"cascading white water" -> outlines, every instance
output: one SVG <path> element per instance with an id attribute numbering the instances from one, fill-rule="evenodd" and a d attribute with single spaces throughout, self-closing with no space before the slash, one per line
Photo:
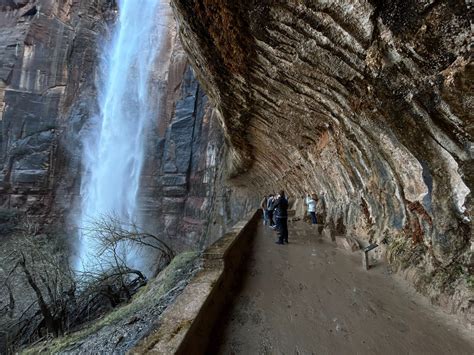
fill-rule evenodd
<path id="1" fill-rule="evenodd" d="M 93 220 L 109 215 L 113 215 L 124 223 L 135 222 L 138 218 L 138 196 L 141 172 L 145 157 L 145 144 L 147 131 L 153 118 L 157 116 L 156 97 L 151 97 L 154 66 L 166 33 L 166 20 L 161 15 L 166 5 L 163 0 L 118 0 L 119 14 L 110 39 L 102 49 L 98 89 L 98 100 L 100 115 L 92 122 L 83 141 L 84 151 L 83 159 L 85 171 L 82 179 L 81 190 L 81 216 L 79 222 L 79 242 L 75 266 L 80 271 L 89 264 L 96 262 L 94 257 L 98 242 L 94 236 L 83 232 Z M 135 266 L 140 264 L 139 260 L 133 260 L 135 254 L 128 252 L 126 261 Z"/>

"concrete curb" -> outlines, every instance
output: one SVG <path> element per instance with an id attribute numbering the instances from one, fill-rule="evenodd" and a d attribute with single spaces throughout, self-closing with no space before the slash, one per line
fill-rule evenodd
<path id="1" fill-rule="evenodd" d="M 242 275 L 240 271 L 244 264 L 244 260 L 249 250 L 248 246 L 255 234 L 255 230 L 261 217 L 260 209 L 246 221 L 237 223 L 232 230 L 207 248 L 202 255 L 203 268 L 196 274 L 171 306 L 161 315 L 159 327 L 139 343 L 135 348 L 130 351 L 131 354 L 204 354 L 209 344 L 213 328 L 224 309 L 232 299 L 230 293 L 240 280 Z"/>

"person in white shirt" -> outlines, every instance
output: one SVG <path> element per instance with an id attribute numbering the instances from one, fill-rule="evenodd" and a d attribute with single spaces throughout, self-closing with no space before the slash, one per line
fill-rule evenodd
<path id="1" fill-rule="evenodd" d="M 313 195 L 307 194 L 305 201 L 305 202 L 308 207 L 308 213 L 310 214 L 312 222 L 312 224 L 317 224 L 316 210 L 316 206 L 318 199 L 316 194 L 311 194 Z"/>

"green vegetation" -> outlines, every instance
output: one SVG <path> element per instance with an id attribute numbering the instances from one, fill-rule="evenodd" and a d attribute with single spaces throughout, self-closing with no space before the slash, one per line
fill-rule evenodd
<path id="1" fill-rule="evenodd" d="M 414 244 L 411 239 L 402 234 L 398 236 L 393 238 L 388 238 L 388 259 L 391 264 L 393 264 L 402 270 L 404 270 L 411 266 L 415 266 L 419 264 L 422 260 L 423 256 L 426 252 L 426 246 L 423 244 Z"/>
<path id="2" fill-rule="evenodd" d="M 461 279 L 464 275 L 463 269 L 461 265 L 455 262 L 445 267 L 441 267 L 435 270 L 433 274 L 432 281 L 432 285 L 435 289 L 439 289 L 450 294 L 454 293 L 454 289 L 457 280 Z"/>
<path id="3" fill-rule="evenodd" d="M 459 280 L 465 280 L 468 287 L 474 290 L 474 277 L 457 261 L 445 266 L 439 266 L 431 271 L 425 271 L 421 263 L 427 251 L 427 247 L 422 244 L 413 244 L 411 238 L 406 237 L 403 233 L 396 237 L 388 239 L 388 251 L 387 255 L 390 263 L 400 270 L 405 270 L 416 265 L 419 269 L 415 283 L 417 290 L 427 295 L 429 289 L 438 290 L 438 292 L 445 292 L 448 294 L 453 294 L 457 285 L 459 284 Z"/>
<path id="4" fill-rule="evenodd" d="M 468 275 L 467 278 L 467 283 L 468 287 L 472 290 L 474 290 L 474 275 Z"/>

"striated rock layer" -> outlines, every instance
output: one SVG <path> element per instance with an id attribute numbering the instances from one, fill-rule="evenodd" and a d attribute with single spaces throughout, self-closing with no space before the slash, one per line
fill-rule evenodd
<path id="1" fill-rule="evenodd" d="M 285 188 L 298 202 L 305 191 L 324 194 L 325 221 L 336 233 L 352 235 L 362 241 L 382 243 L 392 263 L 402 269 L 415 285 L 435 302 L 473 322 L 473 253 L 471 216 L 473 179 L 473 66 L 469 50 L 471 8 L 462 0 L 444 1 L 282 0 L 278 1 L 172 0 L 182 41 L 211 100 L 216 105 L 229 147 L 228 161 L 229 171 L 235 182 L 259 193 Z"/>

